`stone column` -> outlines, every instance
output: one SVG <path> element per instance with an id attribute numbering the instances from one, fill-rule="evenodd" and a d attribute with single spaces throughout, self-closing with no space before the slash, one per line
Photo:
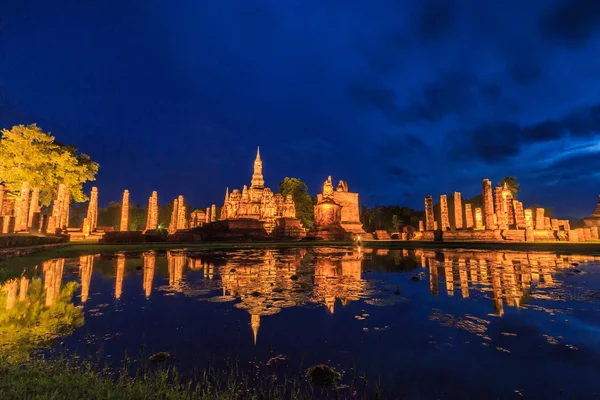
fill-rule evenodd
<path id="1" fill-rule="evenodd" d="M 82 230 L 84 234 L 90 234 L 96 230 L 97 225 L 98 203 L 98 191 L 97 187 L 92 187 L 86 218 L 84 220 Z"/>
<path id="2" fill-rule="evenodd" d="M 120 227 L 120 231 L 128 231 L 129 229 L 129 192 L 128 190 L 124 190 L 123 194 L 121 212 Z"/>
<path id="3" fill-rule="evenodd" d="M 434 217 L 432 200 L 432 196 L 426 196 L 425 199 L 425 218 L 426 216 L 425 229 L 428 231 L 433 231 L 434 229 Z"/>
<path id="4" fill-rule="evenodd" d="M 488 179 L 483 179 L 482 187 L 483 207 L 483 213 L 485 229 L 490 230 L 496 229 L 496 226 L 494 222 L 494 205 L 493 198 L 491 181 Z"/>
<path id="5" fill-rule="evenodd" d="M 544 230 L 552 230 L 551 221 L 550 217 L 544 217 Z"/>
<path id="6" fill-rule="evenodd" d="M 171 233 L 172 234 L 176 232 L 177 228 L 178 208 L 178 199 L 175 199 L 173 203 L 173 208 L 171 216 L 171 218 L 169 226 L 169 233 Z"/>
<path id="7" fill-rule="evenodd" d="M 206 214 L 205 222 L 208 223 L 211 221 L 210 214 L 210 208 L 207 207 L 206 210 L 205 216 Z"/>
<path id="8" fill-rule="evenodd" d="M 560 227 L 559 220 L 554 218 L 555 219 L 550 219 L 550 223 L 551 229 L 556 231 L 560 230 Z"/>
<path id="9" fill-rule="evenodd" d="M 60 218 L 60 222 L 58 226 L 62 229 L 63 228 L 68 228 L 70 215 L 70 189 L 65 188 L 61 202 Z"/>
<path id="10" fill-rule="evenodd" d="M 575 230 L 569 230 L 568 233 L 568 241 L 571 242 L 579 242 L 578 232 Z"/>
<path id="11" fill-rule="evenodd" d="M 425 230 L 424 224 L 423 220 L 419 220 L 419 231 L 422 232 Z"/>
<path id="12" fill-rule="evenodd" d="M 514 210 L 514 215 L 515 225 L 516 229 L 525 229 L 526 227 L 526 222 L 522 203 L 514 199 L 512 199 L 512 206 Z"/>
<path id="13" fill-rule="evenodd" d="M 485 228 L 483 217 L 483 213 L 481 208 L 477 207 L 476 209 L 475 207 L 475 229 L 480 230 L 486 229 Z"/>
<path id="14" fill-rule="evenodd" d="M 38 188 L 34 188 L 32 192 L 30 203 L 28 219 L 27 226 L 28 228 L 32 228 L 34 224 L 34 218 L 36 218 L 36 214 L 38 214 L 37 218 L 39 219 L 39 214 L 40 210 L 39 201 L 40 189 Z"/>
<path id="15" fill-rule="evenodd" d="M 437 231 L 439 227 L 438 225 L 438 221 L 434 221 L 433 224 L 433 228 L 434 232 L 436 229 Z"/>
<path id="16" fill-rule="evenodd" d="M 534 229 L 533 212 L 533 210 L 531 209 L 525 209 L 524 212 L 525 223 L 526 229 Z"/>
<path id="17" fill-rule="evenodd" d="M 184 196 L 180 195 L 179 194 L 178 199 L 177 221 L 176 229 L 180 230 L 181 229 L 185 229 L 186 214 L 186 210 L 184 200 Z"/>
<path id="18" fill-rule="evenodd" d="M 30 186 L 29 182 L 22 182 L 20 197 L 16 204 L 15 215 L 15 232 L 27 231 L 29 211 Z"/>
<path id="19" fill-rule="evenodd" d="M 454 195 L 454 213 L 455 225 L 455 229 L 462 229 L 463 227 L 463 217 L 462 204 L 461 193 L 459 192 L 455 192 Z"/>
<path id="20" fill-rule="evenodd" d="M 47 233 L 52 234 L 56 234 L 57 229 L 61 229 L 60 228 L 62 205 L 62 201 L 64 198 L 64 193 L 66 189 L 65 184 L 60 184 L 58 190 L 57 195 L 53 203 L 52 212 L 48 222 Z"/>
<path id="21" fill-rule="evenodd" d="M 536 209 L 535 228 L 537 230 L 543 230 L 545 229 L 545 225 L 544 216 L 545 218 L 544 212 L 544 208 L 538 208 Z"/>
<path id="22" fill-rule="evenodd" d="M 216 205 L 214 204 L 212 204 L 211 209 L 211 222 L 216 222 L 217 218 Z"/>
<path id="23" fill-rule="evenodd" d="M 446 231 L 450 226 L 449 220 L 449 216 L 447 200 L 447 196 L 444 194 L 440 196 L 440 221 L 441 229 L 442 231 Z"/>
<path id="24" fill-rule="evenodd" d="M 146 230 L 156 230 L 158 227 L 158 198 L 157 191 L 153 191 L 151 197 L 149 197 L 148 206 L 148 213 L 147 217 Z"/>
<path id="25" fill-rule="evenodd" d="M 465 228 L 468 229 L 472 229 L 474 225 L 473 223 L 473 219 L 472 206 L 470 203 L 466 203 L 465 206 L 465 217 L 466 223 Z"/>
<path id="26" fill-rule="evenodd" d="M 496 218 L 498 226 L 498 229 L 503 230 L 508 230 L 507 220 L 507 216 L 505 212 L 504 202 L 504 198 L 502 194 L 502 187 L 496 187 L 494 190 L 495 205 L 496 213 Z"/>

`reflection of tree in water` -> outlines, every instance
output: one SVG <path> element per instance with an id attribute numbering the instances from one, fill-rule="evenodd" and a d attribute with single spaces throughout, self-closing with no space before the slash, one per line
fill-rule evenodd
<path id="1" fill-rule="evenodd" d="M 44 264 L 44 282 L 39 278 L 28 279 L 24 277 L 8 281 L 0 285 L 0 351 L 10 358 L 18 359 L 27 358 L 30 352 L 34 349 L 48 345 L 50 341 L 65 334 L 70 333 L 76 328 L 82 326 L 84 321 L 81 309 L 75 307 L 72 302 L 73 294 L 79 285 L 74 282 L 69 282 L 61 288 L 62 272 L 62 264 L 58 261 L 51 261 Z"/>

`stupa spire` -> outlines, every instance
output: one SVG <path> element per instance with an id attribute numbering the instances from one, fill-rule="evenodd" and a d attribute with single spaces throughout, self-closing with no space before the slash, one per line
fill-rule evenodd
<path id="1" fill-rule="evenodd" d="M 254 169 L 252 177 L 250 189 L 264 189 L 264 180 L 262 172 L 262 161 L 260 157 L 260 150 L 258 147 L 256 158 L 254 162 Z"/>
<path id="2" fill-rule="evenodd" d="M 258 332 L 260 325 L 260 316 L 258 315 L 251 315 L 251 325 L 253 332 L 254 339 L 254 343 L 256 346 Z"/>

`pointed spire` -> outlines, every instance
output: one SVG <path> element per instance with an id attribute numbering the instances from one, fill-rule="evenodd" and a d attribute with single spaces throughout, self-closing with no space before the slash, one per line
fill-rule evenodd
<path id="1" fill-rule="evenodd" d="M 260 150 L 258 147 L 256 158 L 254 162 L 254 166 L 252 178 L 250 188 L 255 189 L 264 189 L 264 180 L 262 172 L 262 161 L 260 157 Z"/>
<path id="2" fill-rule="evenodd" d="M 260 316 L 258 315 L 251 315 L 251 325 L 253 332 L 254 339 L 254 343 L 256 346 L 258 332 L 260 325 Z"/>
<path id="3" fill-rule="evenodd" d="M 226 189 L 225 202 L 226 204 L 229 200 L 229 191 L 228 186 Z"/>
<path id="4" fill-rule="evenodd" d="M 260 147 L 258 145 L 257 149 L 257 152 L 255 161 L 261 161 L 260 154 Z"/>

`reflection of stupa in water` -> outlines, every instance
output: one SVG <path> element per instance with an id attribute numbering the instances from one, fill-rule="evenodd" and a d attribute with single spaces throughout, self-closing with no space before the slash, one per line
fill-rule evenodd
<path id="1" fill-rule="evenodd" d="M 143 254 L 143 260 L 144 264 L 143 269 L 143 287 L 146 298 L 149 298 L 151 294 L 156 265 L 156 254 L 151 251 Z"/>
<path id="2" fill-rule="evenodd" d="M 288 250 L 284 255 L 271 250 L 266 250 L 258 257 L 256 250 L 238 252 L 228 258 L 226 264 L 219 267 L 224 295 L 235 296 L 242 300 L 233 307 L 247 310 L 251 317 L 250 325 L 256 340 L 261 317 L 279 313 L 282 309 L 311 303 L 324 304 L 330 312 L 334 312 L 336 299 L 341 299 L 343 305 L 347 305 L 349 301 L 358 299 L 366 284 L 361 278 L 361 254 L 346 251 L 322 248 L 324 249 L 312 249 L 309 254 L 305 249 Z"/>
<path id="3" fill-rule="evenodd" d="M 81 283 L 81 300 L 83 304 L 88 300 L 89 296 L 89 292 L 92 274 L 93 273 L 94 255 L 85 255 L 80 257 L 79 262 L 80 275 Z"/>
<path id="4" fill-rule="evenodd" d="M 443 281 L 448 296 L 453 296 L 456 290 L 460 290 L 462 298 L 468 298 L 470 289 L 486 292 L 491 292 L 491 298 L 495 313 L 500 316 L 504 314 L 504 304 L 510 307 L 520 307 L 524 300 L 531 294 L 532 283 L 545 287 L 553 287 L 557 285 L 552 276 L 561 269 L 572 268 L 572 264 L 581 263 L 600 260 L 600 257 L 569 255 L 562 255 L 551 253 L 499 252 L 483 251 L 457 251 L 445 250 L 441 252 L 419 250 L 417 256 L 421 256 L 422 266 L 429 268 L 431 294 L 437 296 L 439 292 L 439 281 Z"/>

